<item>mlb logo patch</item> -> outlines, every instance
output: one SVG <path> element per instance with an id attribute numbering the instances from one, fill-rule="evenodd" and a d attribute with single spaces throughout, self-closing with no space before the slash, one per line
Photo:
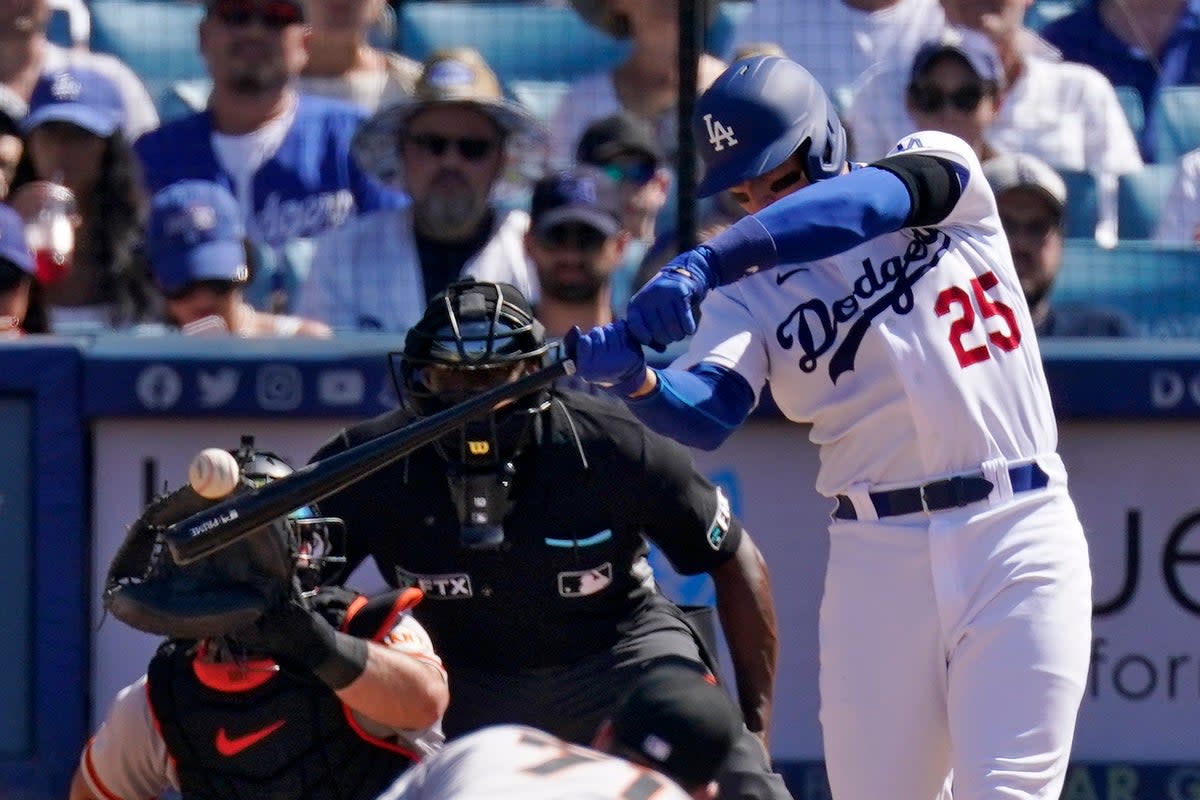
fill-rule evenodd
<path id="1" fill-rule="evenodd" d="M 612 582 L 613 574 L 611 562 L 606 562 L 598 567 L 589 570 L 563 572 L 558 574 L 558 587 L 560 595 L 567 598 L 574 597 L 590 596 L 606 589 Z"/>

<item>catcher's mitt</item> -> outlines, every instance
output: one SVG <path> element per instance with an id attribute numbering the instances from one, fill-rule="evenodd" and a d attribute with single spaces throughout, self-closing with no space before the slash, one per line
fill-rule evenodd
<path id="1" fill-rule="evenodd" d="M 173 638 L 195 639 L 220 636 L 255 622 L 267 608 L 290 599 L 299 589 L 295 578 L 296 546 L 289 521 L 283 518 L 255 531 L 206 558 L 183 567 L 173 560 L 161 534 L 165 528 L 214 504 L 186 485 L 153 501 L 133 523 L 110 566 L 103 595 L 104 607 L 121 621 L 141 631 Z M 244 476 L 237 491 L 248 491 L 254 487 Z"/>

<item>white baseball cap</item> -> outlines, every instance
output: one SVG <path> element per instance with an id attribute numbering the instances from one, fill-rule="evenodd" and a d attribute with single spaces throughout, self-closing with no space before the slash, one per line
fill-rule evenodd
<path id="1" fill-rule="evenodd" d="M 1061 216 L 1067 201 L 1067 190 L 1066 185 L 1059 173 L 1043 161 L 1034 156 L 1024 153 L 1006 153 L 988 160 L 982 164 L 984 175 L 996 196 L 1011 189 L 1026 188 L 1041 192 Z"/>

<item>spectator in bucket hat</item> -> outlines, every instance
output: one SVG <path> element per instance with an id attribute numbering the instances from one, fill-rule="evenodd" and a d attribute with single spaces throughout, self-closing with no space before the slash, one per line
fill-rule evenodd
<path id="1" fill-rule="evenodd" d="M 508 163 L 507 153 L 515 144 L 543 137 L 536 119 L 518 104 L 505 98 L 497 77 L 478 52 L 465 47 L 437 51 L 425 63 L 413 98 L 375 113 L 355 135 L 355 153 L 363 170 L 407 191 L 412 201 L 408 208 L 367 215 L 317 241 L 309 279 L 300 291 L 299 311 L 339 329 L 402 331 L 420 318 L 429 299 L 454 280 L 467 277 L 512 284 L 530 299 L 537 297 L 536 285 L 525 259 L 523 241 L 530 220 L 523 210 L 499 208 L 493 195 Z"/>

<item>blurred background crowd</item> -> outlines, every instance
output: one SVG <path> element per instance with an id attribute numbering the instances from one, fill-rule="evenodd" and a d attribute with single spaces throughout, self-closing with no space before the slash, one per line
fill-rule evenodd
<path id="1" fill-rule="evenodd" d="M 679 250 L 716 233 L 741 213 L 725 196 L 698 204 L 692 195 L 696 162 L 688 120 L 692 100 L 732 61 L 754 54 L 781 53 L 801 63 L 825 85 L 850 133 L 852 159 L 870 163 L 915 129 L 948 130 L 969 142 L 983 160 L 1040 335 L 1190 337 L 1200 334 L 1200 1 L 1188 0 L 391 0 L 0 0 L 0 335 L 125 331 L 138 335 L 335 336 L 344 331 L 402 332 L 418 318 L 428 299 L 461 275 L 512 283 L 526 293 L 551 334 L 610 321 L 644 280 Z"/>

